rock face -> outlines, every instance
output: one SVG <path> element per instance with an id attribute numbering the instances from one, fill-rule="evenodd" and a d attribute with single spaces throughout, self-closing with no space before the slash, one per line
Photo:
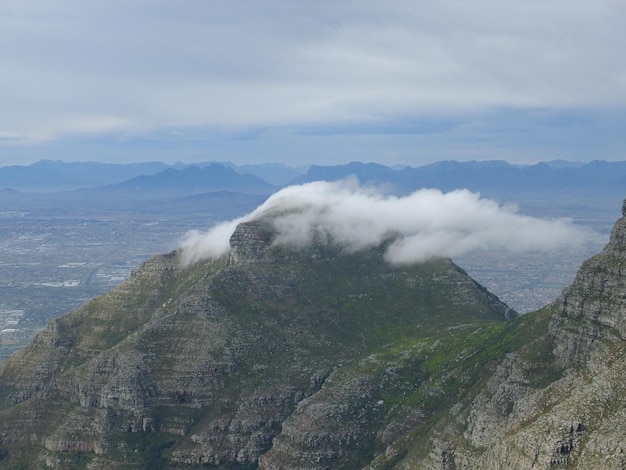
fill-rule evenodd
<path id="1" fill-rule="evenodd" d="M 614 344 L 622 342 L 626 337 L 626 217 L 622 217 L 614 226 L 609 242 L 602 252 L 586 261 L 580 270 L 574 282 L 563 294 L 557 303 L 557 312 L 550 323 L 550 332 L 557 338 L 555 353 L 561 363 L 568 367 L 575 367 L 601 365 L 607 353 Z M 626 205 L 621 209 L 626 212 Z"/>
<path id="2" fill-rule="evenodd" d="M 177 253 L 151 258 L 121 287 L 50 323 L 29 346 L 0 366 L 0 468 L 114 469 L 118 468 L 323 469 L 431 469 L 624 468 L 626 464 L 626 356 L 624 352 L 624 263 L 626 220 L 619 220 L 604 251 L 583 265 L 574 283 L 554 303 L 537 312 L 519 317 L 447 259 L 411 266 L 391 267 L 382 260 L 382 248 L 350 254 L 325 242 L 298 251 L 274 246 L 271 220 L 259 220 L 239 225 L 231 239 L 231 255 L 181 270 Z"/>
<path id="3" fill-rule="evenodd" d="M 274 236 L 274 232 L 269 221 L 261 219 L 244 223 L 238 225 L 230 240 L 231 250 L 229 257 L 230 264 L 240 264 L 254 262 L 268 261 L 270 260 L 262 255 L 271 247 Z"/>
<path id="4" fill-rule="evenodd" d="M 552 305 L 518 319 L 517 339 L 522 341 L 510 351 L 478 393 L 449 415 L 448 424 L 440 426 L 431 439 L 433 447 L 438 446 L 441 453 L 414 457 L 407 468 L 443 468 L 516 469 L 539 468 L 617 469 L 626 468 L 626 383 L 623 378 L 626 371 L 625 337 L 626 327 L 626 217 L 622 217 L 615 225 L 609 242 L 602 252 L 584 263 L 574 281 Z"/>

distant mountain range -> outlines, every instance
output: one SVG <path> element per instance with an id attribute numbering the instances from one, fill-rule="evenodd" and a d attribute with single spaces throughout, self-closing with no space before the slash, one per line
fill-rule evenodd
<path id="1" fill-rule="evenodd" d="M 527 166 L 516 166 L 503 161 L 467 162 L 443 161 L 420 167 L 407 167 L 397 170 L 379 164 L 354 162 L 345 165 L 331 166 L 312 166 L 307 173 L 297 178 L 293 182 L 301 183 L 319 180 L 338 180 L 354 174 L 363 183 L 392 185 L 397 192 L 409 192 L 421 188 L 436 188 L 446 191 L 462 188 L 487 194 L 496 194 L 533 191 L 558 191 L 567 190 L 586 191 L 590 190 L 597 191 L 616 189 L 622 190 L 626 189 L 626 161 L 614 162 L 598 161 L 582 164 L 558 161 Z"/>
<path id="2" fill-rule="evenodd" d="M 220 164 L 215 163 L 201 168 L 194 166 L 178 170 L 170 168 L 153 175 L 142 175 L 121 183 L 105 188 L 109 190 L 132 190 L 180 192 L 189 194 L 213 191 L 231 191 L 247 193 L 268 194 L 273 192 L 278 188 L 256 176 L 249 174 L 240 175 L 232 169 Z"/>
<path id="3" fill-rule="evenodd" d="M 160 162 L 136 163 L 123 164 L 91 162 L 71 162 L 43 160 L 27 166 L 10 166 L 0 167 L 0 189 L 12 189 L 22 192 L 47 193 L 118 185 L 116 189 L 125 189 L 132 188 L 150 190 L 156 187 L 202 189 L 221 191 L 242 189 L 246 192 L 271 192 L 278 186 L 286 185 L 295 177 L 305 172 L 308 167 L 291 167 L 280 164 L 265 164 L 238 166 L 231 163 L 204 162 L 192 165 L 180 163 L 170 165 Z"/>
<path id="4" fill-rule="evenodd" d="M 115 164 L 92 162 L 70 162 L 42 160 L 28 166 L 8 166 L 0 168 L 0 189 L 9 188 L 24 192 L 52 192 L 99 186 L 118 183 L 142 175 L 152 175 L 169 168 L 166 164 L 159 162 Z"/>
<path id="5" fill-rule="evenodd" d="M 8 188 L 24 192 L 52 192 L 106 186 L 110 189 L 175 190 L 240 191 L 250 193 L 267 193 L 283 186 L 321 180 L 336 180 L 355 175 L 363 183 L 391 186 L 395 192 L 404 193 L 427 187 L 447 191 L 460 188 L 465 188 L 487 194 L 507 192 L 582 190 L 602 191 L 626 188 L 626 161 L 611 162 L 595 161 L 588 163 L 568 162 L 559 160 L 527 166 L 518 166 L 502 161 L 444 161 L 418 167 L 392 168 L 381 164 L 356 162 L 332 166 L 291 167 L 281 164 L 236 165 L 228 162 L 210 162 L 193 165 L 178 164 L 170 165 L 160 162 L 125 164 L 108 164 L 92 162 L 69 163 L 43 160 L 28 166 L 9 166 L 0 168 L 0 189 Z"/>
<path id="6" fill-rule="evenodd" d="M 422 188 L 437 188 L 445 192 L 464 187 L 485 197 L 519 205 L 528 214 L 546 216 L 572 216 L 575 211 L 592 211 L 596 213 L 604 207 L 615 207 L 614 202 L 622 199 L 626 190 L 626 161 L 613 162 L 599 161 L 584 163 L 557 160 L 528 166 L 520 166 L 501 161 L 471 161 L 467 162 L 445 161 L 419 167 L 401 167 L 393 168 L 377 163 L 352 162 L 348 164 L 332 166 L 291 167 L 281 164 L 238 165 L 212 162 L 190 165 L 179 163 L 168 165 L 158 162 L 135 164 L 70 163 L 43 161 L 27 166 L 0 167 L 0 197 L 4 202 L 27 198 L 23 193 L 30 193 L 29 200 L 42 199 L 35 193 L 49 193 L 45 198 L 57 201 L 88 201 L 113 204 L 119 199 L 143 201 L 150 200 L 167 200 L 206 193 L 226 191 L 252 195 L 268 195 L 285 186 L 320 180 L 333 181 L 355 176 L 362 184 L 379 186 L 394 194 L 406 194 Z M 618 214 L 610 213 L 611 221 Z"/>

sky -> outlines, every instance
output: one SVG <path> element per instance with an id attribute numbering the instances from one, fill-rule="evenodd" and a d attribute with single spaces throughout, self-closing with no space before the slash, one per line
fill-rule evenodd
<path id="1" fill-rule="evenodd" d="M 475 0 L 469 3 L 456 0 L 322 0 L 303 2 L 280 0 L 88 0 L 3 0 L 0 4 L 0 165 L 27 164 L 40 160 L 131 162 L 160 160 L 167 162 L 231 161 L 235 163 L 338 164 L 356 160 L 417 166 L 440 160 L 506 160 L 512 163 L 531 163 L 556 159 L 579 161 L 626 159 L 626 27 L 626 3 L 622 0 Z"/>

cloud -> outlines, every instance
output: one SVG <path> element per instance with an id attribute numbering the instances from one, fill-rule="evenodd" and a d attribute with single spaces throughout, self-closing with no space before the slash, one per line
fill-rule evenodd
<path id="1" fill-rule="evenodd" d="M 286 188 L 276 193 L 249 215 L 237 220 L 219 225 L 205 233 L 195 232 L 188 234 L 181 246 L 184 266 L 203 259 L 222 256 L 230 251 L 228 240 L 239 222 L 254 220 L 262 217 L 271 220 L 276 230 L 275 244 L 297 249 L 305 247 L 317 239 L 340 245 L 347 253 L 363 250 L 394 240 L 386 249 L 385 259 L 392 264 L 416 263 L 439 257 L 455 257 L 476 249 L 502 249 L 519 252 L 530 251 L 554 250 L 565 247 L 574 249 L 589 240 L 589 233 L 565 219 L 540 219 L 519 214 L 514 206 L 504 206 L 466 190 L 457 190 L 447 193 L 432 189 L 424 189 L 402 197 L 389 195 L 375 188 L 359 186 L 357 180 L 348 180 L 339 182 L 317 182 Z"/>
<path id="2" fill-rule="evenodd" d="M 181 262 L 183 266 L 188 266 L 204 259 L 217 258 L 222 256 L 230 251 L 229 239 L 239 223 L 244 221 L 245 217 L 231 221 L 220 223 L 205 232 L 194 230 L 187 232 L 180 243 L 181 257 Z"/>
<path id="3" fill-rule="evenodd" d="M 0 26 L 6 46 L 0 59 L 0 103 L 0 132 L 36 140 L 42 136 L 58 137 L 85 132 L 78 123 L 109 115 L 125 125 L 119 132 L 150 133 L 177 127 L 202 128 L 342 125 L 398 122 L 409 116 L 426 117 L 461 111 L 491 110 L 503 107 L 538 108 L 626 105 L 624 51 L 626 36 L 621 19 L 626 15 L 626 3 L 612 0 L 558 2 L 479 0 L 466 4 L 453 0 L 426 2 L 421 0 L 292 2 L 285 0 L 212 2 L 155 0 L 151 2 L 48 0 L 44 5 L 33 0 L 5 0 L 0 7 Z"/>

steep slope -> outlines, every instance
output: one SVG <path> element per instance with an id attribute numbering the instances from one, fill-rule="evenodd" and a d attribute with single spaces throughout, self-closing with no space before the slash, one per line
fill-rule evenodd
<path id="1" fill-rule="evenodd" d="M 449 410 L 432 431 L 421 437 L 427 441 L 432 452 L 409 455 L 397 468 L 427 468 L 526 469 L 530 468 L 619 469 L 626 467 L 626 355 L 624 337 L 626 270 L 626 216 L 615 224 L 610 241 L 601 253 L 582 264 L 575 280 L 552 305 L 516 320 L 509 353 L 484 386 L 477 389 L 474 397 Z"/>
<path id="2" fill-rule="evenodd" d="M 403 267 L 391 267 L 383 261 L 381 248 L 350 254 L 323 242 L 300 252 L 273 246 L 273 231 L 267 219 L 241 224 L 231 237 L 231 256 L 180 270 L 178 253 L 155 257 L 142 266 L 118 289 L 51 323 L 29 346 L 0 366 L 0 467 L 5 468 L 192 468 L 203 465 L 219 468 L 358 468 L 375 461 L 398 462 L 412 445 L 412 435 L 432 428 L 438 417 L 488 376 L 489 369 L 505 356 L 514 323 L 504 321 L 515 314 L 447 259 Z"/>
<path id="3" fill-rule="evenodd" d="M 615 344 L 621 343 L 626 337 L 626 298 L 624 294 L 626 289 L 626 200 L 621 210 L 624 216 L 617 221 L 612 231 L 609 242 L 602 252 L 586 261 L 581 268 L 574 283 L 566 290 L 557 304 L 558 311 L 550 326 L 550 330 L 557 338 L 557 356 L 564 365 L 574 367 L 589 365 L 593 367 L 600 365 L 605 361 L 605 356 Z"/>
<path id="4" fill-rule="evenodd" d="M 297 251 L 272 244 L 276 233 L 269 218 L 239 224 L 232 238 L 229 256 L 180 270 L 178 253 L 152 258 L 118 289 L 51 323 L 30 346 L 0 365 L 0 468 L 130 468 L 391 469 L 525 469 L 530 468 L 617 469 L 626 467 L 626 356 L 624 340 L 626 264 L 626 206 L 604 250 L 583 264 L 573 284 L 554 303 L 536 312 L 518 317 L 448 259 L 394 268 L 383 261 L 384 246 L 351 254 L 332 244 L 319 242 Z"/>

